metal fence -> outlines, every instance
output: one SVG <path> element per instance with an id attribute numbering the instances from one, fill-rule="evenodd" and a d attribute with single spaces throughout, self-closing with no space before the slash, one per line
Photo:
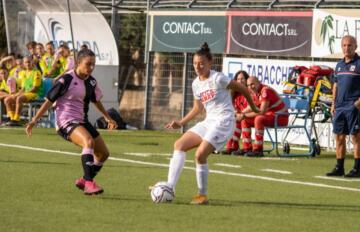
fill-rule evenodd
<path id="1" fill-rule="evenodd" d="M 144 126 L 147 129 L 163 129 L 165 124 L 170 121 L 176 119 L 180 119 L 190 111 L 193 105 L 192 82 L 196 76 L 192 64 L 192 58 L 193 54 L 185 53 L 158 53 L 150 52 L 149 60 L 147 85 L 145 93 Z M 214 55 L 213 64 L 213 69 L 221 71 L 222 67 L 222 55 Z M 196 120 L 183 128 L 183 130 L 192 125 Z M 199 118 L 204 117 L 204 114 L 198 116 Z"/>

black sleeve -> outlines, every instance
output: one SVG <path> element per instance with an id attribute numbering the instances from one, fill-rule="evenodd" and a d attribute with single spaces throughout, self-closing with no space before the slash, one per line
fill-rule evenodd
<path id="1" fill-rule="evenodd" d="M 88 92 L 89 90 L 89 99 L 92 103 L 96 103 L 97 102 L 96 99 L 96 92 L 97 82 L 95 78 L 91 76 L 86 80 L 86 88 Z"/>
<path id="2" fill-rule="evenodd" d="M 64 95 L 67 91 L 70 85 L 72 78 L 72 76 L 68 74 L 67 74 L 63 76 L 52 86 L 52 87 L 47 94 L 46 99 L 47 99 L 51 102 L 55 102 L 58 98 Z"/>

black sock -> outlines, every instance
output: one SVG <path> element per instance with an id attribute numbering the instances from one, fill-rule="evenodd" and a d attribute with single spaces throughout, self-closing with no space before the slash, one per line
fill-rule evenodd
<path id="1" fill-rule="evenodd" d="M 84 174 L 83 178 L 88 181 L 92 181 L 94 175 L 93 172 L 94 161 L 93 156 L 92 154 L 82 154 L 81 158 L 82 162 L 82 163 Z"/>
<path id="2" fill-rule="evenodd" d="M 102 165 L 95 165 L 95 164 L 91 167 L 93 168 L 92 177 L 92 178 L 96 178 L 95 177 L 101 169 L 102 167 Z"/>
<path id="3" fill-rule="evenodd" d="M 355 158 L 354 161 L 354 169 L 359 170 L 360 170 L 360 158 Z"/>
<path id="4" fill-rule="evenodd" d="M 337 159 L 337 162 L 336 167 L 340 169 L 344 169 L 344 163 L 345 159 L 343 158 L 341 159 Z"/>

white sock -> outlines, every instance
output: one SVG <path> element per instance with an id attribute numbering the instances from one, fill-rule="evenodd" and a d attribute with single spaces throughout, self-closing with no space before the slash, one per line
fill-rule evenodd
<path id="1" fill-rule="evenodd" d="M 209 171 L 207 162 L 206 164 L 196 164 L 196 175 L 197 183 L 199 191 L 199 194 L 204 195 L 208 194 L 207 193 L 208 175 Z"/>
<path id="2" fill-rule="evenodd" d="M 173 156 L 170 161 L 169 167 L 168 178 L 168 183 L 174 190 L 177 183 L 184 166 L 186 157 L 186 153 L 183 151 L 174 150 Z"/>

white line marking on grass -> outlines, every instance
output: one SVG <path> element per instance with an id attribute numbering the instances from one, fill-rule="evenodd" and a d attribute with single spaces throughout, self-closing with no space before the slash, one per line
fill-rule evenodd
<path id="1" fill-rule="evenodd" d="M 236 168 L 241 168 L 241 166 L 239 165 L 235 165 L 223 163 L 214 163 L 214 165 L 219 166 L 225 167 Z"/>
<path id="2" fill-rule="evenodd" d="M 314 176 L 314 178 L 322 179 L 333 180 L 345 182 L 359 182 L 360 180 L 360 179 L 352 179 L 341 177 L 335 177 L 319 176 Z"/>
<path id="3" fill-rule="evenodd" d="M 128 152 L 122 154 L 126 155 L 135 156 L 144 157 L 148 157 L 152 155 L 149 153 L 126 153 Z"/>
<path id="4" fill-rule="evenodd" d="M 186 163 L 196 163 L 192 160 L 185 160 Z M 168 157 L 167 160 L 171 160 L 172 159 Z"/>
<path id="5" fill-rule="evenodd" d="M 158 153 L 138 153 L 128 152 L 124 152 L 126 153 L 122 153 L 126 155 L 136 156 L 143 157 L 158 156 L 167 156 L 167 157 L 171 155 L 172 154 Z"/>
<path id="6" fill-rule="evenodd" d="M 279 170 L 273 169 L 261 169 L 261 171 L 268 172 L 276 173 L 283 174 L 292 174 L 292 172 L 288 171 Z"/>
<path id="7" fill-rule="evenodd" d="M 323 188 L 343 190 L 354 192 L 360 192 L 360 189 L 326 184 L 310 182 L 298 181 L 283 179 L 269 177 L 238 173 L 221 171 L 219 170 L 209 170 L 210 173 L 214 173 L 224 175 L 231 176 L 235 176 L 253 179 L 263 180 L 267 181 L 284 183 L 301 185 L 306 186 L 310 186 Z M 0 146 L 7 147 L 18 148 L 28 150 L 43 151 L 41 152 L 53 153 L 64 154 L 74 156 L 80 156 L 80 153 L 69 152 L 39 148 L 26 146 L 21 145 L 7 144 L 0 143 Z M 123 162 L 153 166 L 162 167 L 168 167 L 168 164 L 163 164 L 159 163 L 147 162 L 121 158 L 109 157 L 109 160 L 113 160 Z M 186 167 L 185 165 L 184 169 L 193 170 L 197 170 L 192 167 Z"/>
<path id="8" fill-rule="evenodd" d="M 258 159 L 263 160 L 273 160 L 288 161 L 296 161 L 299 159 L 295 158 L 292 158 L 288 157 L 290 158 L 284 157 L 262 157 Z"/>

